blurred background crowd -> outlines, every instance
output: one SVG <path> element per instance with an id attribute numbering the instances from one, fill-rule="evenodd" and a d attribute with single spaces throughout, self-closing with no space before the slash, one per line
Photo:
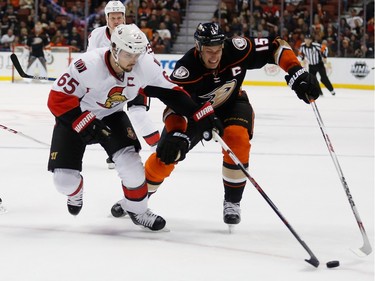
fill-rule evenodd
<path id="1" fill-rule="evenodd" d="M 212 12 L 212 21 L 220 23 L 228 37 L 239 35 L 249 37 L 257 37 L 280 36 L 288 41 L 296 53 L 306 34 L 311 34 L 316 42 L 324 44 L 328 47 L 330 57 L 345 57 L 374 58 L 374 0 L 322 0 L 318 1 L 310 0 L 226 0 L 217 2 L 216 10 Z M 0 3 L 0 51 L 12 51 L 13 46 L 25 44 L 28 37 L 33 35 L 35 22 L 41 22 L 44 31 L 49 37 L 51 41 L 51 46 L 72 46 L 75 52 L 84 52 L 87 44 L 87 37 L 94 28 L 106 25 L 104 10 L 107 1 L 91 0 L 37 0 L 7 0 Z M 136 23 L 148 37 L 155 53 L 173 53 L 173 45 L 180 33 L 186 32 L 180 28 L 188 10 L 189 0 L 125 0 L 126 18 L 126 23 Z"/>

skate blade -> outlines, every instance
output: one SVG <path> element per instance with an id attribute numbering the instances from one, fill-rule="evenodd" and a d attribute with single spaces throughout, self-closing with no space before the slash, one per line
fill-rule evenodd
<path id="1" fill-rule="evenodd" d="M 235 227 L 235 225 L 229 224 L 227 224 L 228 228 L 228 234 L 230 234 L 234 233 Z"/>
<path id="2" fill-rule="evenodd" d="M 169 232 L 171 232 L 169 231 L 171 230 L 166 227 L 162 228 L 164 229 L 156 230 L 152 230 L 148 228 L 143 226 L 138 226 L 145 232 L 154 233 Z"/>
<path id="3" fill-rule="evenodd" d="M 109 165 L 108 163 L 108 169 L 113 170 L 111 169 L 115 169 L 115 164 L 114 163 L 110 163 Z"/>

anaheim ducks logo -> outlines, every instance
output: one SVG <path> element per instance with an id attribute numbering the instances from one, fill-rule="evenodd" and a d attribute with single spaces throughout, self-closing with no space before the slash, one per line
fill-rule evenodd
<path id="1" fill-rule="evenodd" d="M 231 95 L 236 87 L 237 83 L 237 80 L 233 79 L 234 80 L 229 81 L 223 85 L 215 89 L 209 93 L 198 97 L 207 100 L 211 102 L 213 107 L 216 108 L 223 104 Z"/>
<path id="2" fill-rule="evenodd" d="M 104 108 L 109 109 L 121 104 L 127 100 L 127 99 L 122 93 L 125 87 L 122 87 L 118 86 L 112 88 L 107 96 L 108 97 L 104 104 L 97 102 L 97 104 Z"/>

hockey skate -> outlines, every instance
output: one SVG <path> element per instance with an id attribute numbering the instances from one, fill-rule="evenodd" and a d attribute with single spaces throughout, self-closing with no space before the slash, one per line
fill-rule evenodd
<path id="1" fill-rule="evenodd" d="M 228 202 L 224 200 L 223 208 L 224 206 L 223 213 L 223 219 L 225 224 L 232 225 L 239 224 L 241 220 L 241 217 L 240 212 L 241 214 L 240 204 L 239 202 L 237 203 Z"/>
<path id="2" fill-rule="evenodd" d="M 70 196 L 68 196 L 67 205 L 69 213 L 75 216 L 79 214 L 82 208 L 83 202 L 83 198 L 82 200 L 83 194 L 83 187 L 81 187 L 78 192 Z"/>
<path id="3" fill-rule="evenodd" d="M 151 230 L 154 231 L 162 230 L 165 226 L 166 222 L 162 217 L 157 215 L 153 213 L 148 209 L 147 211 L 141 214 L 136 214 L 131 212 L 127 212 L 132 220 L 134 224 L 142 226 Z"/>
<path id="4" fill-rule="evenodd" d="M 120 200 L 112 206 L 111 211 L 112 216 L 118 218 L 123 217 L 127 215 L 127 212 L 122 208 L 121 203 L 122 200 Z M 155 191 L 151 192 L 148 192 L 148 197 L 149 199 L 151 195 L 155 193 Z"/>
<path id="5" fill-rule="evenodd" d="M 106 159 L 106 163 L 108 164 L 108 169 L 115 169 L 115 164 L 112 159 L 112 157 L 111 159 L 110 157 Z"/>
<path id="6" fill-rule="evenodd" d="M 112 216 L 118 218 L 126 216 L 127 212 L 123 209 L 120 202 L 123 200 L 121 200 L 119 201 L 112 206 L 111 211 Z"/>

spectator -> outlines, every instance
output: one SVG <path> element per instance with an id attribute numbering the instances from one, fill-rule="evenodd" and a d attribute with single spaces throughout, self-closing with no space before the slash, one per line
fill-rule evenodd
<path id="1" fill-rule="evenodd" d="M 333 38 L 329 37 L 327 39 L 328 55 L 330 57 L 336 57 L 338 52 L 338 48 L 337 39 L 335 41 Z"/>
<path id="2" fill-rule="evenodd" d="M 58 29 L 58 27 L 57 27 L 55 22 L 50 22 L 48 28 L 47 27 L 46 31 L 50 38 L 53 38 L 55 35 Z"/>
<path id="3" fill-rule="evenodd" d="M 246 22 L 242 22 L 242 34 L 241 36 L 248 38 L 250 38 L 250 33 L 249 24 Z"/>
<path id="4" fill-rule="evenodd" d="M 242 33 L 242 25 L 239 19 L 239 17 L 233 17 L 233 18 L 232 22 L 230 26 L 231 26 L 231 30 L 234 35 L 241 35 Z"/>
<path id="5" fill-rule="evenodd" d="M 347 22 L 351 29 L 355 29 L 358 25 L 361 26 L 363 25 L 363 19 L 359 16 L 357 14 L 356 10 L 353 8 L 351 8 L 350 11 L 350 16 L 347 20 Z"/>
<path id="6" fill-rule="evenodd" d="M 280 12 L 277 6 L 274 5 L 274 1 L 272 0 L 267 0 L 267 6 L 263 8 L 263 19 L 264 17 L 266 21 L 271 23 L 275 25 L 278 25 L 279 23 Z"/>
<path id="7" fill-rule="evenodd" d="M 146 36 L 149 41 L 151 41 L 153 38 L 153 32 L 151 28 L 147 27 L 147 18 L 142 16 L 140 20 L 140 28 L 143 33 L 145 33 Z"/>
<path id="8" fill-rule="evenodd" d="M 62 34 L 60 30 L 57 30 L 55 34 L 52 38 L 51 41 L 51 45 L 54 46 L 63 46 L 67 45 L 67 42 Z"/>
<path id="9" fill-rule="evenodd" d="M 263 8 L 259 0 L 255 0 L 253 4 L 253 15 L 258 18 L 260 18 L 262 16 L 263 12 Z"/>
<path id="10" fill-rule="evenodd" d="M 158 17 L 157 15 L 157 11 L 155 10 L 153 10 L 147 23 L 147 27 L 153 30 L 156 30 L 159 26 L 160 22 Z"/>
<path id="11" fill-rule="evenodd" d="M 63 36 L 65 41 L 67 42 L 68 41 L 70 36 L 71 30 L 72 29 L 70 25 L 68 25 L 68 23 L 66 19 L 62 19 L 59 27 L 58 28 L 58 29 L 61 33 L 62 37 Z"/>
<path id="12" fill-rule="evenodd" d="M 143 2 L 142 0 L 138 9 L 138 15 L 142 17 L 142 16 L 146 16 L 144 17 L 149 18 L 151 14 L 152 11 L 150 7 L 148 6 L 147 1 L 143 0 Z"/>
<path id="13" fill-rule="evenodd" d="M 348 37 L 344 37 L 344 38 L 341 43 L 340 54 L 341 57 L 346 57 L 344 58 L 353 57 L 354 55 L 354 51 L 350 45 L 350 39 Z"/>
<path id="14" fill-rule="evenodd" d="M 7 31 L 7 33 L 1 36 L 0 42 L 2 45 L 2 50 L 5 51 L 10 51 L 12 50 L 12 46 L 15 40 L 15 36 L 12 28 L 9 28 Z"/>
<path id="15" fill-rule="evenodd" d="M 19 44 L 25 45 L 27 44 L 27 40 L 29 35 L 28 29 L 26 27 L 22 27 L 20 33 L 18 41 Z"/>
<path id="16" fill-rule="evenodd" d="M 162 14 L 164 13 L 162 11 L 161 21 L 164 22 L 167 28 L 171 33 L 172 39 L 173 41 L 176 40 L 177 36 L 178 27 L 178 23 L 174 22 L 170 16 L 166 13 Z"/>
<path id="17" fill-rule="evenodd" d="M 75 51 L 80 52 L 82 49 L 83 51 L 83 46 L 82 41 L 83 41 L 80 34 L 79 35 L 77 27 L 73 27 L 70 35 L 68 41 L 68 45 L 72 46 L 74 50 Z"/>
<path id="18" fill-rule="evenodd" d="M 30 14 L 27 18 L 26 24 L 29 31 L 34 29 L 35 25 L 35 24 L 34 20 L 33 15 Z"/>
<path id="19" fill-rule="evenodd" d="M 317 3 L 316 5 L 316 9 L 314 11 L 314 18 L 316 15 L 319 19 L 321 23 L 325 23 L 327 20 L 327 15 L 326 11 L 323 10 L 323 7 L 321 3 Z"/>
<path id="20" fill-rule="evenodd" d="M 5 13 L 7 15 L 9 22 L 9 28 L 12 28 L 13 31 L 16 31 L 18 26 L 18 22 L 17 15 L 18 13 L 14 10 L 13 6 L 9 5 L 8 6 Z"/>
<path id="21" fill-rule="evenodd" d="M 84 7 L 82 6 L 82 2 L 84 1 L 77 0 L 75 3 L 76 10 L 77 14 L 78 14 L 82 17 L 83 17 L 85 13 L 84 11 Z"/>
<path id="22" fill-rule="evenodd" d="M 126 12 L 125 16 L 126 20 L 126 24 L 136 23 L 135 22 L 135 21 L 137 13 L 137 7 L 136 9 L 137 3 L 136 5 L 135 0 L 130 0 L 125 2 L 127 3 L 125 4 L 126 8 Z"/>
<path id="23" fill-rule="evenodd" d="M 12 28 L 11 27 L 11 26 L 8 15 L 6 14 L 5 13 L 1 19 L 1 29 L 0 34 L 4 35 L 5 34 L 7 33 L 8 29 Z"/>
<path id="24" fill-rule="evenodd" d="M 347 19 L 344 17 L 343 16 L 340 20 L 340 28 L 341 30 L 345 30 L 346 28 L 351 29 L 351 28 L 347 22 Z"/>
<path id="25" fill-rule="evenodd" d="M 172 38 L 171 33 L 169 29 L 167 29 L 166 25 L 164 22 L 160 22 L 159 26 L 159 30 L 158 28 L 157 31 L 164 43 L 165 47 L 165 49 L 166 53 L 170 53 L 171 45 L 172 44 L 171 41 Z"/>
<path id="26" fill-rule="evenodd" d="M 20 8 L 23 9 L 30 9 L 30 10 L 34 8 L 34 1 L 32 0 L 20 0 Z"/>
<path id="27" fill-rule="evenodd" d="M 50 44 L 52 45 L 50 46 L 57 47 L 66 46 L 66 44 L 64 42 L 63 36 L 59 33 L 57 33 L 52 39 Z"/>
<path id="28" fill-rule="evenodd" d="M 257 26 L 257 29 L 253 31 L 253 37 L 268 37 L 269 33 L 268 31 L 264 29 L 263 25 L 260 22 Z"/>
<path id="29" fill-rule="evenodd" d="M 324 35 L 324 27 L 320 20 L 320 19 L 318 15 L 315 15 L 314 18 L 314 23 L 312 27 L 312 30 L 314 34 L 315 40 L 320 42 L 322 39 Z"/>
<path id="30" fill-rule="evenodd" d="M 153 33 L 153 37 L 151 41 L 150 42 L 151 46 L 155 54 L 165 53 L 165 47 L 164 43 L 162 39 L 157 31 L 154 31 Z"/>
<path id="31" fill-rule="evenodd" d="M 228 11 L 226 3 L 224 1 L 220 1 L 219 4 L 219 6 L 214 13 L 214 17 L 221 19 L 221 25 L 224 26 L 223 23 L 225 23 L 226 24 L 231 22 L 231 19 L 229 11 Z"/>

